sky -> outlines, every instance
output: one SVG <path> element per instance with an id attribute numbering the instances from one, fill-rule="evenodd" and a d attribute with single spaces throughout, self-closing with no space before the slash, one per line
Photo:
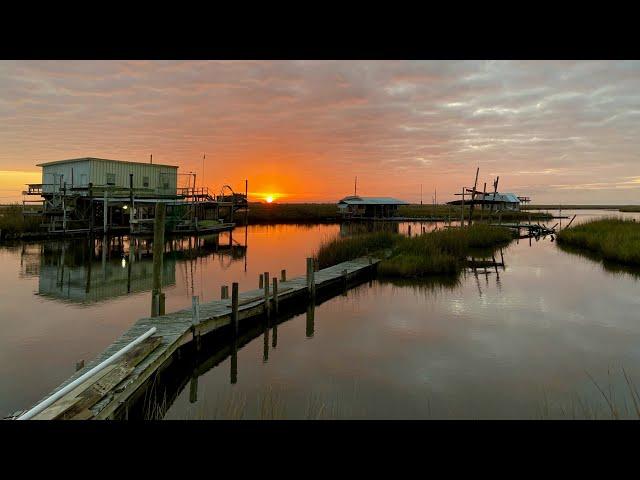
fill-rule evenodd
<path id="1" fill-rule="evenodd" d="M 480 168 L 478 184 L 490 190 L 495 176 L 500 176 L 498 190 L 532 197 L 532 203 L 640 204 L 640 61 L 347 61 L 0 61 L 0 203 L 20 201 L 24 184 L 42 181 L 37 163 L 79 157 L 93 157 L 146 162 L 175 164 L 181 173 L 195 172 L 198 186 L 203 183 L 217 193 L 225 183 L 242 192 L 248 178 L 250 201 L 272 196 L 279 202 L 334 202 L 354 192 L 354 177 L 358 176 L 358 194 L 395 197 L 418 203 L 431 203 L 435 192 L 439 203 L 455 199 L 453 194 L 473 185 L 476 169 Z"/>

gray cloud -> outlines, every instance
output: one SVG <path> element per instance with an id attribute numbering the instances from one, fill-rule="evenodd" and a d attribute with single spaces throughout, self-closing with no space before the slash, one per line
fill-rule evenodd
<path id="1" fill-rule="evenodd" d="M 499 173 L 504 189 L 536 194 L 536 201 L 637 203 L 639 183 L 628 180 L 639 176 L 640 62 L 622 61 L 434 61 L 273 61 L 140 61 L 0 62 L 0 170 L 29 170 L 38 161 L 87 155 L 145 160 L 152 151 L 159 161 L 177 162 L 186 170 L 199 168 L 202 153 L 226 166 L 226 176 L 242 178 L 256 168 L 257 157 L 275 151 L 308 177 L 321 177 L 326 185 L 307 188 L 310 198 L 329 200 L 349 189 L 355 173 L 368 193 L 396 193 L 416 202 L 420 183 L 427 188 L 438 187 L 440 199 L 472 180 L 476 164 L 487 181 Z"/>

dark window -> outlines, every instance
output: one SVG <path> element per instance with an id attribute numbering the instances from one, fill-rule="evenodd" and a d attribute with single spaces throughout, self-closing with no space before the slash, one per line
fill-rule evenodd
<path id="1" fill-rule="evenodd" d="M 115 174 L 113 173 L 107 173 L 106 176 L 106 181 L 107 185 L 115 185 Z"/>
<path id="2" fill-rule="evenodd" d="M 149 186 L 149 178 L 148 176 L 144 176 L 143 179 L 143 187 L 148 188 Z"/>

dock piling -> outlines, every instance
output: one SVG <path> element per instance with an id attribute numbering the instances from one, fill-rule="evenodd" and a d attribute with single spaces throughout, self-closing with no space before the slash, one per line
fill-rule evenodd
<path id="1" fill-rule="evenodd" d="M 272 285 L 274 304 L 274 311 L 277 315 L 278 311 L 278 281 L 276 277 L 275 276 L 272 280 Z"/>
<path id="2" fill-rule="evenodd" d="M 314 259 L 311 257 L 307 257 L 307 268 L 306 275 L 307 285 L 308 291 L 311 296 L 315 296 L 315 290 L 314 267 Z"/>
<path id="3" fill-rule="evenodd" d="M 192 329 L 194 338 L 196 342 L 196 350 L 199 351 L 200 349 L 200 335 L 198 330 L 198 326 L 200 322 L 199 300 L 199 296 L 192 296 Z"/>
<path id="4" fill-rule="evenodd" d="M 281 271 L 281 283 L 284 282 L 286 282 L 286 271 L 287 270 L 283 269 Z"/>
<path id="5" fill-rule="evenodd" d="M 158 316 L 159 311 L 159 299 L 156 298 L 161 291 L 163 262 L 164 242 L 165 219 L 166 209 L 165 204 L 158 202 L 155 206 L 154 233 L 153 246 L 153 278 L 152 301 L 152 317 Z"/>
<path id="6" fill-rule="evenodd" d="M 229 297 L 229 289 L 227 285 L 222 285 L 221 288 L 221 299 L 228 299 Z"/>
<path id="7" fill-rule="evenodd" d="M 263 276 L 264 278 L 264 306 L 265 312 L 269 317 L 270 313 L 269 288 L 269 272 L 264 272 Z"/>
<path id="8" fill-rule="evenodd" d="M 239 296 L 238 287 L 238 283 L 233 281 L 232 286 L 232 323 L 234 330 L 236 337 L 238 333 L 239 324 L 238 326 L 239 319 L 238 312 L 238 300 Z"/>
<path id="9" fill-rule="evenodd" d="M 160 292 L 157 296 L 158 300 L 157 305 L 158 303 L 158 315 L 165 315 L 165 301 L 166 297 L 164 292 Z"/>
<path id="10" fill-rule="evenodd" d="M 263 274 L 259 274 L 259 288 L 262 289 L 264 288 L 264 281 Z"/>

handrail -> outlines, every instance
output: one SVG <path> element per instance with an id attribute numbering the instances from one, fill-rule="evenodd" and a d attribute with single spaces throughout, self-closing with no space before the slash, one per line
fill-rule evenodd
<path id="1" fill-rule="evenodd" d="M 31 409 L 20 416 L 16 420 L 26 420 L 30 419 L 58 400 L 67 393 L 95 374 L 102 370 L 118 358 L 149 337 L 157 331 L 156 327 L 152 327 L 148 331 L 96 366 L 57 392 L 35 406 Z"/>

